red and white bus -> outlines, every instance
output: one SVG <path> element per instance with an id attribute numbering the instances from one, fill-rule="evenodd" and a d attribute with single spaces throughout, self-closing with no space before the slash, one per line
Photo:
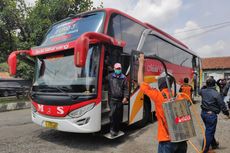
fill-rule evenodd
<path id="1" fill-rule="evenodd" d="M 48 31 L 43 41 L 40 46 L 33 47 L 29 50 L 25 50 L 15 51 L 11 53 L 8 59 L 9 68 L 12 75 L 16 74 L 17 55 L 26 55 L 35 60 L 35 72 L 33 85 L 31 91 L 32 108 L 31 109 L 33 122 L 43 127 L 52 128 L 62 131 L 81 133 L 90 133 L 100 131 L 102 126 L 109 123 L 109 113 L 106 76 L 111 72 L 114 63 L 119 62 L 123 65 L 122 71 L 128 77 L 130 96 L 128 105 L 124 105 L 123 122 L 129 125 L 137 122 L 144 124 L 151 119 L 154 110 L 154 106 L 149 99 L 140 92 L 137 83 L 137 63 L 131 54 L 133 50 L 144 52 L 148 56 L 156 55 L 165 61 L 169 72 L 175 76 L 178 86 L 183 82 L 184 76 L 191 79 L 196 87 L 198 84 L 199 73 L 193 73 L 199 71 L 199 58 L 185 45 L 168 34 L 157 28 L 147 23 L 142 22 L 124 13 L 114 9 L 100 9 L 71 16 L 53 25 Z M 153 87 L 157 87 L 157 77 L 164 71 L 162 65 L 158 62 L 154 60 L 146 59 L 145 66 L 145 81 L 150 83 Z"/>

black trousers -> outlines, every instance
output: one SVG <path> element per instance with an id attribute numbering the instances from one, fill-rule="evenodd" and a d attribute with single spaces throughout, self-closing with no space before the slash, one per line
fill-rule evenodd
<path id="1" fill-rule="evenodd" d="M 123 117 L 123 103 L 120 101 L 110 100 L 109 104 L 111 112 L 110 110 L 110 130 L 113 130 L 115 132 L 119 132 L 120 128 L 120 125 L 122 121 Z"/>

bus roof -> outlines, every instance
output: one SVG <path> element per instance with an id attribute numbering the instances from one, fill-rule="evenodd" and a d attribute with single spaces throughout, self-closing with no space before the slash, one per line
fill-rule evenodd
<path id="1" fill-rule="evenodd" d="M 131 16 L 125 13 L 115 9 L 111 8 L 107 8 L 103 9 L 99 9 L 101 10 L 105 10 L 106 12 L 110 14 L 115 13 L 117 13 L 127 17 L 131 19 L 145 27 L 152 30 L 156 31 L 170 39 L 186 48 L 188 48 L 185 44 L 173 37 L 165 32 L 154 26 L 148 23 L 144 23 L 135 18 L 134 18 Z"/>
<path id="2" fill-rule="evenodd" d="M 102 10 L 106 12 L 107 16 L 110 16 L 111 14 L 115 13 L 119 14 L 128 18 L 145 27 L 146 28 L 150 29 L 158 33 L 159 33 L 172 41 L 178 44 L 184 48 L 186 49 L 186 51 L 196 56 L 197 56 L 196 53 L 195 53 L 191 50 L 183 43 L 177 39 L 160 29 L 148 23 L 144 23 L 137 19 L 125 13 L 115 9 L 111 8 L 102 8 L 104 9 L 99 9 L 96 11 L 101 10 Z M 107 22 L 108 24 L 109 17 L 107 17 L 106 21 L 105 20 L 105 24 Z M 106 30 L 105 28 L 104 33 L 107 33 L 107 29 Z M 109 26 L 104 26 L 107 27 Z"/>
<path id="3" fill-rule="evenodd" d="M 119 14 L 128 18 L 141 25 L 146 28 L 156 32 L 160 34 L 173 42 L 177 44 L 182 48 L 191 54 L 197 56 L 194 52 L 189 49 L 186 45 L 177 39 L 160 29 L 148 23 L 144 23 L 137 19 L 125 13 L 115 9 L 111 8 L 101 8 L 103 9 L 92 10 L 94 11 L 89 11 L 81 13 L 75 15 L 71 15 L 71 16 L 64 19 L 53 24 L 52 26 L 53 26 L 68 19 L 75 17 L 78 17 L 86 14 L 95 12 L 100 11 L 104 11 L 106 14 L 104 25 L 104 28 L 103 33 L 106 34 L 107 34 L 108 27 L 110 16 L 114 13 Z M 34 47 L 34 49 L 36 48 L 38 47 Z"/>

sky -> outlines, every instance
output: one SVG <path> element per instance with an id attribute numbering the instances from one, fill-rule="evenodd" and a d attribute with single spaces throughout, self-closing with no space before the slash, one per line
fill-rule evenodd
<path id="1" fill-rule="evenodd" d="M 230 0 L 93 0 L 95 6 L 99 6 L 100 2 L 104 2 L 103 3 L 104 8 L 114 8 L 124 12 L 138 19 L 143 22 L 147 22 L 163 30 L 184 43 L 200 57 L 219 57 L 230 56 L 230 10 L 229 8 L 230 4 Z M 26 0 L 27 3 L 34 4 L 34 0 Z"/>

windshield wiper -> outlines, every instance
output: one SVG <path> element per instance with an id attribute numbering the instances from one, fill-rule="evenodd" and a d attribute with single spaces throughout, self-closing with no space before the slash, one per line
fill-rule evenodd
<path id="1" fill-rule="evenodd" d="M 69 97 L 73 100 L 78 98 L 80 96 L 76 95 L 73 95 L 65 91 L 61 88 L 57 87 L 53 87 L 45 85 L 46 86 L 42 86 L 45 87 L 41 89 L 40 87 L 38 90 L 38 91 L 43 92 L 41 91 L 46 91 L 57 90 L 62 93 L 65 93 L 63 94 Z M 64 88 L 67 89 L 69 88 Z"/>
<path id="2" fill-rule="evenodd" d="M 81 18 L 85 18 L 96 15 L 96 13 L 89 13 L 91 14 L 86 14 L 80 15 L 70 14 L 67 19 L 64 19 L 62 22 L 66 20 L 68 19 L 77 18 L 77 17 Z M 59 21 L 58 23 L 60 23 Z"/>
<path id="3" fill-rule="evenodd" d="M 83 18 L 86 18 L 87 17 L 96 15 L 96 13 L 92 13 L 90 14 L 86 14 L 79 17 Z"/>

